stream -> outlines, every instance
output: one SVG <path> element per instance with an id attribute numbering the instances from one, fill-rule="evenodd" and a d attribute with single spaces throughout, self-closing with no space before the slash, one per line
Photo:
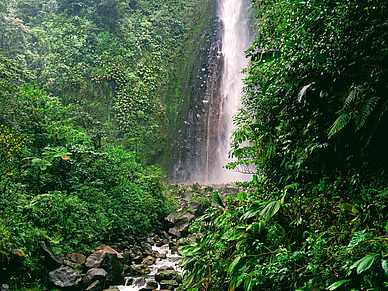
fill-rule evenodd
<path id="1" fill-rule="evenodd" d="M 154 246 L 152 247 L 153 251 L 162 254 L 166 254 L 166 259 L 157 258 L 155 264 L 149 266 L 151 272 L 146 275 L 133 275 L 128 274 L 125 278 L 125 285 L 119 286 L 115 286 L 121 291 L 137 291 L 147 286 L 147 283 L 151 282 L 155 282 L 155 275 L 161 267 L 171 267 L 180 274 L 182 271 L 179 265 L 180 259 L 181 261 L 181 256 L 177 254 L 172 254 L 169 248 L 168 243 L 160 247 Z M 159 282 L 158 285 L 155 290 L 160 290 Z"/>

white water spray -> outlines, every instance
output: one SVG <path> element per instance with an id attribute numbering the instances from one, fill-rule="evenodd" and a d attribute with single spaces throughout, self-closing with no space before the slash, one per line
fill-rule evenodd
<path id="1" fill-rule="evenodd" d="M 224 60 L 224 67 L 221 88 L 221 96 L 222 100 L 220 104 L 219 115 L 219 123 L 218 127 L 219 143 L 216 153 L 214 168 L 210 170 L 209 176 L 207 182 L 214 183 L 222 183 L 236 181 L 243 181 L 251 179 L 251 175 L 243 174 L 222 168 L 231 161 L 228 157 L 230 138 L 233 127 L 232 117 L 236 112 L 239 105 L 242 93 L 244 75 L 241 73 L 242 69 L 248 66 L 249 61 L 245 56 L 245 50 L 250 46 L 251 42 L 249 34 L 249 20 L 246 14 L 249 12 L 249 1 L 239 0 L 220 0 L 220 5 L 219 16 L 223 25 L 222 48 L 222 53 Z"/>

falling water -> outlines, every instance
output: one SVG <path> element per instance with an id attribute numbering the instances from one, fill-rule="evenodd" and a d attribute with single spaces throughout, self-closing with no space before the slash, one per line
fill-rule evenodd
<path id="1" fill-rule="evenodd" d="M 236 113 L 241 97 L 243 85 L 242 79 L 245 77 L 240 71 L 247 66 L 249 61 L 245 56 L 245 50 L 251 45 L 251 39 L 249 31 L 249 21 L 248 14 L 250 7 L 250 1 L 240 0 L 220 0 L 219 16 L 222 22 L 223 28 L 222 42 L 223 70 L 223 75 L 221 87 L 221 98 L 220 107 L 218 110 L 219 117 L 217 130 L 218 138 L 218 146 L 214 157 L 210 157 L 210 150 L 207 151 L 207 163 L 206 161 L 207 183 L 219 183 L 235 181 L 242 181 L 251 179 L 250 175 L 243 174 L 222 168 L 231 161 L 228 157 L 230 138 L 233 127 L 232 117 Z M 210 148 L 211 137 L 208 131 L 207 147 Z M 215 160 L 211 167 L 209 167 L 210 163 L 210 159 Z M 209 118 L 208 122 L 212 122 Z"/>

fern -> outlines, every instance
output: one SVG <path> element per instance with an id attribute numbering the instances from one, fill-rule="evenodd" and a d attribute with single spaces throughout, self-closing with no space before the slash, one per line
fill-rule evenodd
<path id="1" fill-rule="evenodd" d="M 350 105 L 356 98 L 360 93 L 361 95 L 362 90 L 361 86 L 357 86 L 352 89 L 347 97 L 344 102 L 344 108 Z"/>
<path id="2" fill-rule="evenodd" d="M 374 96 L 364 101 L 357 115 L 356 116 L 355 122 L 356 124 L 356 131 L 363 127 L 368 117 L 371 113 L 376 105 L 380 98 L 376 96 Z"/>
<path id="3" fill-rule="evenodd" d="M 349 113 L 343 112 L 335 121 L 329 129 L 328 138 L 330 138 L 344 128 L 350 121 L 351 117 Z"/>

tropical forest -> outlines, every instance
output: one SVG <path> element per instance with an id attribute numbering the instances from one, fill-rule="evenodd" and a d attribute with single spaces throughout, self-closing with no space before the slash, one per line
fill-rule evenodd
<path id="1" fill-rule="evenodd" d="M 145 291 L 149 290 L 202 291 L 261 291 L 268 290 L 316 291 L 320 290 L 361 291 L 388 290 L 388 149 L 388 24 L 388 0 L 14 0 L 0 0 L 0 291 Z"/>

